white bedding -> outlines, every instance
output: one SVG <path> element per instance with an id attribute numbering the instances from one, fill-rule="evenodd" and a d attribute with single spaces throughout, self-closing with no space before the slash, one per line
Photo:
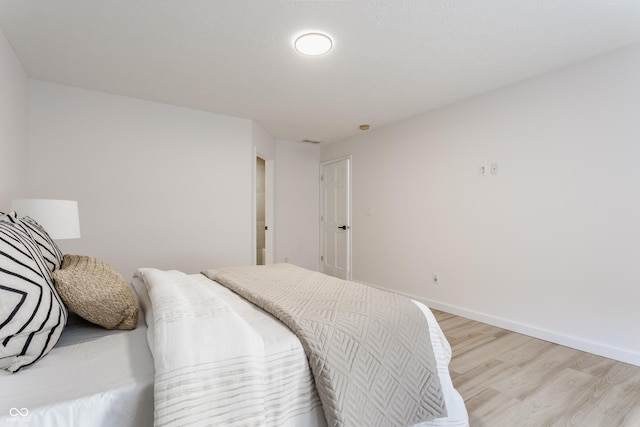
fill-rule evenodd
<path id="1" fill-rule="evenodd" d="M 325 426 L 326 422 L 315 389 L 309 382 L 312 377 L 304 352 L 296 336 L 285 326 L 273 317 L 224 287 L 199 274 L 193 275 L 142 268 L 136 273 L 136 277 L 144 277 L 151 296 L 151 301 L 143 299 L 149 330 L 149 339 L 156 356 L 156 385 L 169 377 L 173 384 L 163 385 L 162 393 L 156 393 L 156 424 L 164 426 L 182 425 L 177 415 L 181 410 L 193 417 L 192 421 L 197 422 L 199 413 L 218 419 L 225 425 L 247 425 L 243 420 L 243 413 L 251 414 L 252 425 L 281 426 Z M 448 369 L 452 350 L 428 307 L 416 302 L 427 317 L 434 351 L 449 416 L 420 424 L 422 426 L 438 426 L 461 427 L 468 426 L 468 419 L 463 400 L 452 385 Z M 251 379 L 245 384 L 229 375 L 228 382 L 198 377 L 199 368 L 190 367 L 187 360 L 197 360 L 196 366 L 236 368 L 239 374 Z M 190 384 L 195 391 L 194 397 L 185 397 L 181 392 L 171 393 L 182 382 Z M 251 399 L 252 405 L 228 406 L 234 393 Z M 215 398 L 207 402 L 203 389 L 214 389 L 216 398 L 228 399 L 224 405 L 217 405 Z M 250 355 L 254 364 L 248 367 L 241 355 L 245 352 Z M 226 328 L 222 334 L 206 329 L 206 325 Z M 181 288 L 172 297 L 171 287 Z M 192 400 L 198 409 L 193 411 Z"/>
<path id="2" fill-rule="evenodd" d="M 153 361 L 148 348 L 144 318 L 140 316 L 137 328 L 132 331 L 109 331 L 79 319 L 73 320 L 66 326 L 59 341 L 49 354 L 35 364 L 14 374 L 4 370 L 0 371 L 0 426 L 43 427 L 149 427 L 153 425 Z"/>
<path id="3" fill-rule="evenodd" d="M 135 274 L 146 282 L 150 300 L 142 299 L 149 328 L 150 346 L 154 355 L 156 375 L 155 398 L 155 423 L 156 427 L 175 426 L 271 426 L 306 427 L 326 425 L 321 405 L 313 384 L 313 378 L 300 342 L 287 327 L 257 307 L 200 274 L 189 275 L 176 271 L 167 272 L 153 269 L 141 269 Z"/>

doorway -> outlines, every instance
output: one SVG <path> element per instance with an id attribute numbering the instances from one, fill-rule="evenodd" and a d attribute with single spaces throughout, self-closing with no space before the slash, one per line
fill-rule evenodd
<path id="1" fill-rule="evenodd" d="M 266 221 L 266 202 L 265 197 L 266 177 L 265 168 L 266 164 L 265 160 L 259 157 L 256 157 L 256 204 L 255 202 L 256 209 L 256 265 L 265 265 L 266 251 L 266 240 L 265 242 L 267 228 Z"/>
<path id="2" fill-rule="evenodd" d="M 344 158 L 321 164 L 321 272 L 344 279 L 351 279 L 351 193 L 350 158 Z"/>
<path id="3" fill-rule="evenodd" d="M 254 201 L 255 210 L 254 214 L 255 218 L 255 261 L 256 265 L 268 265 L 273 263 L 273 232 L 272 228 L 273 208 L 273 161 L 256 153 L 255 160 L 255 203 Z"/>

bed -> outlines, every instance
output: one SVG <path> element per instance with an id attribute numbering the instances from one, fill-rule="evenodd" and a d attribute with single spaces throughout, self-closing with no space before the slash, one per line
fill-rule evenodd
<path id="1" fill-rule="evenodd" d="M 299 426 L 354 425 L 350 422 L 337 422 L 326 410 L 326 393 L 316 382 L 318 371 L 313 371 L 305 341 L 275 316 L 221 282 L 212 279 L 211 275 L 139 268 L 127 289 L 135 297 L 136 321 L 134 330 L 111 330 L 98 326 L 64 310 L 59 317 L 67 323 L 55 344 L 43 354 L 38 353 L 14 373 L 0 369 L 0 426 L 109 426 L 118 427 L 227 425 L 232 426 Z M 464 402 L 452 384 L 448 369 L 451 349 L 433 315 L 425 305 L 412 301 L 428 324 L 429 341 L 434 357 L 435 373 L 447 414 L 416 425 L 460 427 L 469 426 Z M 58 330 L 59 321 L 53 323 L 47 337 Z M 90 283 L 93 279 L 84 273 L 82 283 Z M 91 272 L 95 275 L 95 265 L 106 266 L 93 262 Z M 4 226 L 0 217 L 0 235 Z M 66 270 L 61 261 L 58 270 Z M 8 280 L 0 272 L 0 280 Z"/>

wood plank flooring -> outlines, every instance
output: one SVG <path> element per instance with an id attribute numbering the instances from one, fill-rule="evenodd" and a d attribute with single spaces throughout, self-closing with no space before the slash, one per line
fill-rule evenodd
<path id="1" fill-rule="evenodd" d="M 471 427 L 562 427 L 566 426 L 587 427 L 640 427 L 640 367 L 627 364 L 544 341 L 436 310 L 433 311 L 452 347 L 453 354 L 450 369 L 454 385 L 464 399 L 469 414 Z"/>

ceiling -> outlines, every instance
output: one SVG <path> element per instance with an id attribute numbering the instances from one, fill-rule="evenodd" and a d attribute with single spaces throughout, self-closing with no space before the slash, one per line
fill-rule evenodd
<path id="1" fill-rule="evenodd" d="M 359 125 L 366 123 L 375 128 L 626 45 L 640 42 L 640 0 L 345 0 L 339 1 L 297 0 L 0 0 L 0 26 L 31 78 L 218 113 L 252 119 L 276 139 L 333 142 L 360 132 Z M 334 48 L 328 55 L 305 58 L 292 49 L 293 39 L 303 31 L 324 31 L 334 38 Z"/>

